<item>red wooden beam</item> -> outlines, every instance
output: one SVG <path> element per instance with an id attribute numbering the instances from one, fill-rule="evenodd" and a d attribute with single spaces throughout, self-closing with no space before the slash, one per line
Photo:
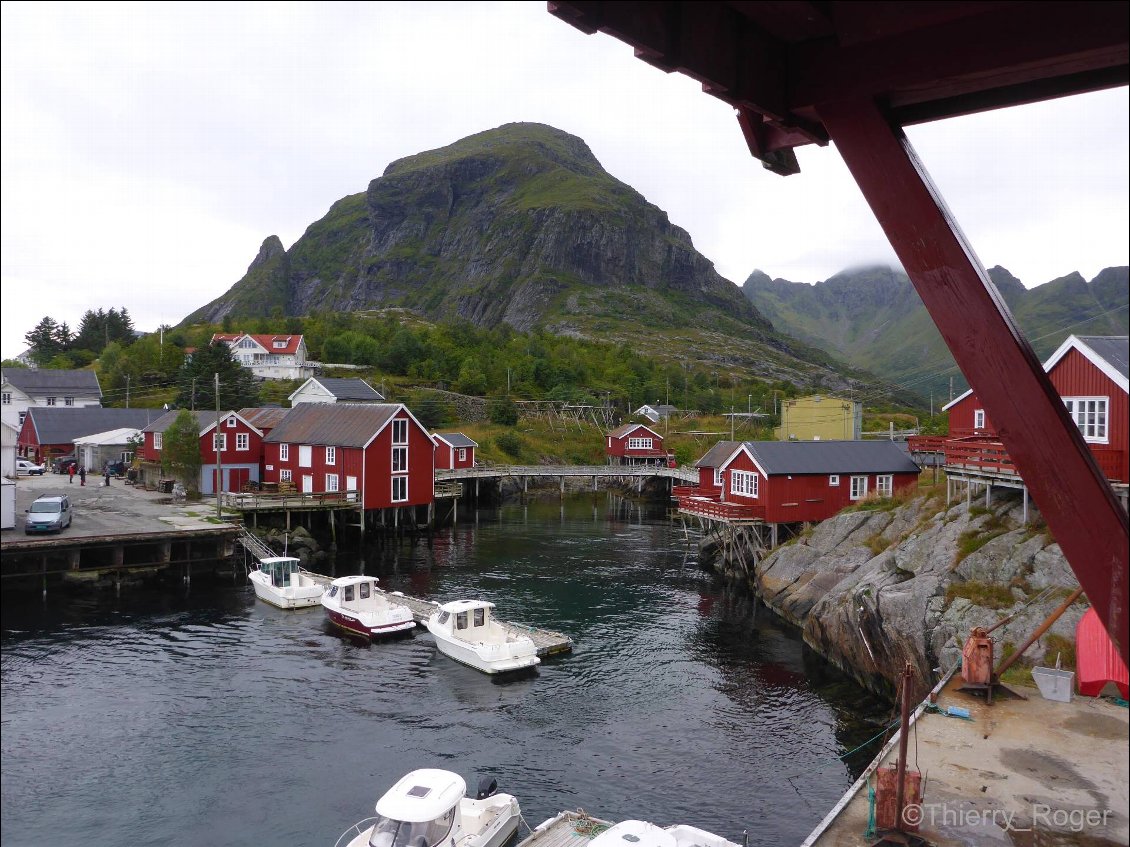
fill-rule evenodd
<path id="1" fill-rule="evenodd" d="M 1128 629 L 1130 546 L 1130 524 L 1056 391 L 901 129 L 893 126 L 872 99 L 825 103 L 817 111 L 965 376 L 981 400 L 1085 592 L 1124 660 L 1130 662 Z"/>

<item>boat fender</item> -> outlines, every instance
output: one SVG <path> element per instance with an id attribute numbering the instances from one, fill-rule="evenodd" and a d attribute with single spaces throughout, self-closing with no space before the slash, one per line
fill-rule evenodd
<path id="1" fill-rule="evenodd" d="M 497 792 L 498 788 L 496 779 L 489 777 L 482 777 L 479 782 L 478 788 L 476 796 L 476 800 L 481 800 L 492 796 Z"/>

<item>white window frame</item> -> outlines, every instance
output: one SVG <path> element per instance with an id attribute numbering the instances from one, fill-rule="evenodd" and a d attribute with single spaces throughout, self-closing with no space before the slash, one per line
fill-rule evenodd
<path id="1" fill-rule="evenodd" d="M 408 472 L 408 447 L 397 445 L 392 447 L 390 463 L 391 472 L 395 474 L 403 474 Z"/>
<path id="2" fill-rule="evenodd" d="M 466 461 L 467 455 L 467 448 L 459 448 L 457 460 L 460 461 Z"/>
<path id="3" fill-rule="evenodd" d="M 292 471 L 289 469 L 280 469 L 279 476 L 280 482 L 291 482 L 293 478 Z"/>
<path id="4" fill-rule="evenodd" d="M 849 500 L 857 500 L 865 498 L 868 492 L 869 480 L 867 475 L 861 476 L 850 476 L 850 487 Z"/>
<path id="5" fill-rule="evenodd" d="M 893 496 L 893 475 L 888 474 L 886 475 L 876 475 L 876 492 L 879 497 L 889 497 Z"/>
<path id="6" fill-rule="evenodd" d="M 289 461 L 289 444 L 285 443 L 279 443 L 279 461 Z"/>
<path id="7" fill-rule="evenodd" d="M 213 442 L 212 449 L 221 453 L 227 451 L 227 440 L 226 442 L 227 434 L 225 433 L 219 433 L 213 432 Z"/>
<path id="8" fill-rule="evenodd" d="M 408 499 L 408 477 L 401 475 L 392 477 L 391 482 L 391 498 L 392 502 L 406 502 Z M 398 496 L 398 487 L 403 487 L 402 496 Z"/>
<path id="9" fill-rule="evenodd" d="M 730 489 L 732 495 L 750 497 L 755 498 L 759 498 L 759 476 L 756 472 L 752 472 L 740 470 L 731 470 Z"/>
<path id="10" fill-rule="evenodd" d="M 311 445 L 299 445 L 299 451 L 298 466 L 301 468 L 310 468 L 313 464 L 313 460 L 312 455 L 313 451 Z"/>
<path id="11" fill-rule="evenodd" d="M 1109 396 L 1079 396 L 1062 398 L 1070 416 L 1080 431 L 1087 443 L 1109 444 L 1110 400 Z"/>
<path id="12" fill-rule="evenodd" d="M 72 396 L 65 396 L 64 399 L 64 405 L 68 407 L 73 407 L 75 404 L 75 398 Z"/>
<path id="13" fill-rule="evenodd" d="M 155 450 L 163 450 L 163 433 L 159 432 L 155 432 L 153 439 L 153 445 Z"/>
<path id="14" fill-rule="evenodd" d="M 0 397 L 2 397 L 2 405 L 10 405 L 12 401 L 12 393 L 4 392 Z"/>
<path id="15" fill-rule="evenodd" d="M 226 424 L 228 428 L 235 428 L 238 422 L 236 417 L 234 415 L 228 417 Z"/>
<path id="16" fill-rule="evenodd" d="M 408 419 L 394 419 L 392 422 L 392 445 L 408 445 Z"/>
<path id="17" fill-rule="evenodd" d="M 325 465 L 336 465 L 336 446 L 325 446 Z"/>
<path id="18" fill-rule="evenodd" d="M 653 439 L 646 437 L 629 437 L 628 442 L 628 449 L 652 449 L 653 445 Z"/>
<path id="19" fill-rule="evenodd" d="M 985 429 L 985 420 L 986 418 L 984 409 L 974 409 L 974 421 L 973 428 L 976 430 Z"/>
<path id="20" fill-rule="evenodd" d="M 840 484 L 840 475 L 836 474 L 830 474 L 828 480 L 828 485 L 831 487 L 838 487 Z"/>
<path id="21" fill-rule="evenodd" d="M 236 433 L 236 451 L 248 451 L 250 448 L 250 437 L 249 433 Z"/>
<path id="22" fill-rule="evenodd" d="M 46 397 L 46 406 L 55 406 L 57 398 L 53 396 L 48 396 L 50 397 Z"/>
<path id="23" fill-rule="evenodd" d="M 339 478 L 338 474 L 325 474 L 325 492 L 339 492 Z"/>
<path id="24" fill-rule="evenodd" d="M 720 488 L 724 486 L 724 471 L 720 468 L 714 468 L 714 485 Z"/>

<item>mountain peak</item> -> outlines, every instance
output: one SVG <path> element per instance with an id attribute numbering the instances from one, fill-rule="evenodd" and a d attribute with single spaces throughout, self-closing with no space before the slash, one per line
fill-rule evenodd
<path id="1" fill-rule="evenodd" d="M 270 235 L 263 242 L 256 257 L 249 266 L 247 273 L 251 273 L 286 252 L 280 238 L 276 235 Z"/>

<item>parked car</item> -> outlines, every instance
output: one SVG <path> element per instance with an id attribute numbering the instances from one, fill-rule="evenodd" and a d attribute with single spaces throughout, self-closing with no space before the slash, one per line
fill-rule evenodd
<path id="1" fill-rule="evenodd" d="M 16 459 L 16 467 L 17 475 L 21 474 L 36 475 L 44 475 L 44 465 L 40 465 L 25 459 Z"/>
<path id="2" fill-rule="evenodd" d="M 56 531 L 60 532 L 65 528 L 70 526 L 72 521 L 72 512 L 69 499 L 66 495 L 39 496 L 27 511 L 27 517 L 25 523 L 25 533 Z"/>
<path id="3" fill-rule="evenodd" d="M 52 469 L 55 474 L 67 473 L 71 465 L 76 463 L 76 458 L 74 454 L 56 457 L 52 462 Z"/>

